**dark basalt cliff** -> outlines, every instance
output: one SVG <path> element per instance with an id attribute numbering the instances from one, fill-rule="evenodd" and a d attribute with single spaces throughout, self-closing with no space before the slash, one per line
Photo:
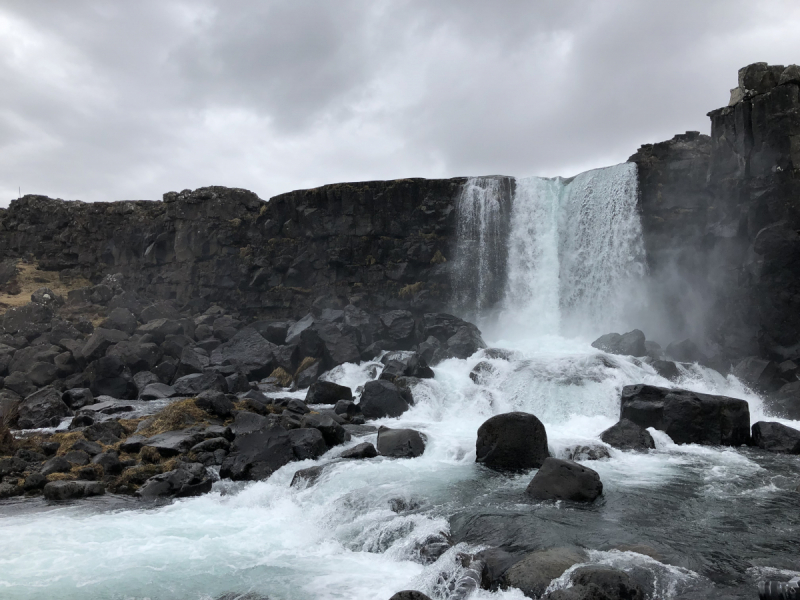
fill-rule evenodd
<path id="1" fill-rule="evenodd" d="M 344 306 L 351 300 L 368 308 L 414 308 L 420 311 L 440 308 L 449 300 L 447 270 L 455 235 L 454 201 L 465 179 L 445 180 L 406 179 L 393 181 L 337 184 L 279 195 L 266 202 L 247 190 L 216 187 L 165 194 L 163 202 L 127 201 L 108 203 L 65 202 L 40 196 L 25 196 L 0 213 L 0 256 L 7 258 L 32 258 L 41 269 L 59 271 L 63 278 L 81 276 L 96 283 L 109 273 L 123 273 L 128 287 L 149 297 L 175 300 L 178 304 L 214 302 L 243 313 L 268 317 L 301 317 L 313 306 Z"/>
<path id="2" fill-rule="evenodd" d="M 352 302 L 370 310 L 408 309 L 417 313 L 453 309 L 453 287 L 470 274 L 456 265 L 456 206 L 465 178 L 443 180 L 408 179 L 391 181 L 336 184 L 279 195 L 266 202 L 247 190 L 214 187 L 166 193 L 162 202 L 132 201 L 90 204 L 27 195 L 0 212 L 0 258 L 34 260 L 42 270 L 57 271 L 65 281 L 79 275 L 97 284 L 106 274 L 123 273 L 128 287 L 150 298 L 175 300 L 178 305 L 218 303 L 240 313 L 264 318 L 301 317 L 312 308 L 340 307 Z M 651 297 L 677 338 L 691 336 L 706 344 L 710 353 L 729 361 L 755 353 L 783 359 L 800 356 L 800 81 L 800 68 L 755 64 L 742 69 L 729 106 L 711 112 L 711 137 L 690 131 L 665 142 L 643 146 L 629 159 L 638 164 L 641 214 L 652 281 Z M 493 297 L 478 299 L 485 305 L 498 300 L 502 286 L 490 286 Z M 513 194 L 513 179 L 503 178 L 507 199 Z M 0 287 L 14 270 L 0 269 Z"/>
<path id="3" fill-rule="evenodd" d="M 800 225 L 800 68 L 757 63 L 739 70 L 739 86 L 731 91 L 731 105 L 711 112 L 711 137 L 690 132 L 663 143 L 642 146 L 630 159 L 639 166 L 640 200 L 648 257 L 654 279 L 661 282 L 662 299 L 678 321 L 682 318 L 688 332 L 703 329 L 714 351 L 731 359 L 757 353 L 774 358 L 796 358 L 800 353 L 800 241 L 797 231 Z"/>

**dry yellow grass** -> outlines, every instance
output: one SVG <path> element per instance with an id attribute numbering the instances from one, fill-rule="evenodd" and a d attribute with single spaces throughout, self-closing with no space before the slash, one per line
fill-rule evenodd
<path id="1" fill-rule="evenodd" d="M 305 357 L 300 364 L 294 375 L 295 378 L 300 373 L 317 362 L 317 359 L 310 357 Z"/>
<path id="2" fill-rule="evenodd" d="M 169 405 L 156 414 L 149 425 L 138 432 L 138 434 L 147 437 L 170 431 L 182 429 L 195 425 L 208 423 L 208 414 L 204 411 L 196 406 L 194 397 L 187 399 L 175 402 Z"/>
<path id="3" fill-rule="evenodd" d="M 404 299 L 413 297 L 415 295 L 423 289 L 423 282 L 415 282 L 417 283 L 407 285 L 399 290 L 399 297 Z"/>
<path id="4" fill-rule="evenodd" d="M 90 281 L 80 277 L 75 277 L 68 281 L 61 281 L 58 271 L 47 271 L 39 270 L 37 264 L 20 261 L 17 265 L 17 274 L 15 278 L 21 292 L 17 294 L 0 293 L 0 312 L 8 308 L 22 306 L 30 302 L 31 294 L 41 287 L 47 287 L 57 294 L 66 298 L 68 292 L 75 289 L 92 285 Z"/>
<path id="5" fill-rule="evenodd" d="M 277 367 L 270 375 L 270 377 L 274 377 L 282 387 L 287 387 L 291 385 L 292 379 L 292 375 L 285 370 L 281 367 Z"/>

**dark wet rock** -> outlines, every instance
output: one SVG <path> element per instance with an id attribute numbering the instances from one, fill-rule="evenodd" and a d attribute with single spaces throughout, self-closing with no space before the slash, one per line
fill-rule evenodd
<path id="1" fill-rule="evenodd" d="M 148 439 L 143 436 L 139 435 L 133 435 L 124 440 L 120 445 L 120 449 L 122 452 L 134 454 L 138 453 L 141 449 L 146 439 Z"/>
<path id="2" fill-rule="evenodd" d="M 91 462 L 94 464 L 100 465 L 103 469 L 105 475 L 114 475 L 118 474 L 123 470 L 123 466 L 116 451 L 110 451 L 98 454 L 92 458 Z"/>
<path id="3" fill-rule="evenodd" d="M 709 363 L 709 359 L 692 340 L 687 338 L 679 342 L 674 342 L 668 345 L 666 349 L 666 356 L 670 359 L 678 362 L 693 363 L 698 363 L 705 366 Z"/>
<path id="4" fill-rule="evenodd" d="M 204 438 L 204 434 L 195 428 L 165 432 L 147 438 L 142 444 L 142 447 L 150 447 L 155 449 L 163 457 L 170 457 L 187 452 L 194 446 Z"/>
<path id="5" fill-rule="evenodd" d="M 664 360 L 665 354 L 663 349 L 660 344 L 646 339 L 645 344 L 646 356 L 651 358 L 655 361 L 659 361 Z"/>
<path id="6" fill-rule="evenodd" d="M 233 374 L 225 376 L 227 389 L 229 393 L 234 394 L 241 392 L 245 392 L 251 389 L 250 384 L 246 375 L 240 372 L 237 372 Z"/>
<path id="7" fill-rule="evenodd" d="M 82 358 L 87 362 L 91 362 L 100 358 L 106 355 L 106 351 L 112 346 L 120 342 L 127 340 L 130 336 L 123 331 L 96 328 L 90 337 L 87 339 L 80 352 Z"/>
<path id="8" fill-rule="evenodd" d="M 377 450 L 380 455 L 395 458 L 412 458 L 420 456 L 424 453 L 426 443 L 426 439 L 424 435 L 417 431 L 412 429 L 392 429 L 383 426 L 379 428 L 377 440 Z"/>
<path id="9" fill-rule="evenodd" d="M 446 341 L 445 345 L 447 354 L 452 357 L 462 359 L 468 358 L 481 349 L 487 347 L 481 336 L 479 331 L 474 325 L 466 324 L 458 329 L 458 331 Z"/>
<path id="10" fill-rule="evenodd" d="M 297 428 L 289 431 L 289 437 L 296 460 L 315 459 L 327 452 L 328 446 L 323 434 L 319 429 L 311 428 Z"/>
<path id="11" fill-rule="evenodd" d="M 322 434 L 328 446 L 333 446 L 341 444 L 348 440 L 349 436 L 340 423 L 338 423 L 330 416 L 312 413 L 304 416 L 302 420 L 302 427 L 307 428 L 313 428 L 319 430 Z"/>
<path id="12" fill-rule="evenodd" d="M 73 450 L 64 454 L 64 458 L 68 461 L 73 465 L 77 465 L 81 466 L 85 465 L 89 463 L 91 458 L 89 454 L 82 450 Z"/>
<path id="13" fill-rule="evenodd" d="M 585 553 L 569 548 L 551 548 L 546 550 L 539 550 L 526 555 L 507 570 L 503 578 L 504 585 L 520 589 L 527 596 L 531 598 L 539 598 L 547 588 L 552 580 L 561 576 L 567 569 L 585 560 Z"/>
<path id="14" fill-rule="evenodd" d="M 355 402 L 348 400 L 338 400 L 334 408 L 334 412 L 346 418 L 350 418 L 361 414 L 361 409 Z"/>
<path id="15" fill-rule="evenodd" d="M 604 335 L 593 342 L 591 346 L 612 354 L 641 357 L 647 355 L 647 351 L 645 343 L 645 334 L 636 328 L 635 330 L 621 335 L 616 333 L 611 333 Z"/>
<path id="16" fill-rule="evenodd" d="M 522 471 L 540 467 L 549 455 L 547 441 L 547 435 L 543 424 L 533 415 L 521 412 L 511 412 L 492 417 L 482 424 L 477 433 L 476 450 L 476 461 L 496 471 Z"/>
<path id="17" fill-rule="evenodd" d="M 501 548 L 492 547 L 482 550 L 475 554 L 475 559 L 480 561 L 483 566 L 481 576 L 481 587 L 488 590 L 497 590 L 503 581 L 503 576 L 508 570 L 511 567 L 522 559 L 521 555 L 517 553 L 511 553 Z"/>
<path id="18" fill-rule="evenodd" d="M 120 357 L 111 355 L 100 358 L 89 364 L 86 370 L 86 374 L 89 381 L 89 388 L 95 396 L 106 395 L 122 399 L 132 399 L 137 397 L 137 391 L 130 371 Z"/>
<path id="19" fill-rule="evenodd" d="M 173 335 L 183 333 L 184 329 L 182 324 L 178 320 L 165 318 L 159 318 L 147 322 L 137 328 L 136 333 L 143 336 L 147 335 L 151 336 L 155 343 L 159 344 L 163 343 L 168 335 Z"/>
<path id="20" fill-rule="evenodd" d="M 614 425 L 601 433 L 600 439 L 604 442 L 615 448 L 623 450 L 640 450 L 655 449 L 655 444 L 653 439 L 648 431 L 635 423 L 627 419 L 623 419 Z"/>
<path id="21" fill-rule="evenodd" d="M 298 389 L 303 389 L 308 387 L 315 382 L 322 373 L 322 366 L 320 361 L 317 361 L 298 372 L 295 376 L 295 384 Z"/>
<path id="22" fill-rule="evenodd" d="M 643 428 L 653 427 L 667 433 L 676 444 L 689 443 L 738 446 L 748 442 L 750 435 L 750 419 L 748 403 L 744 400 L 726 397 L 696 393 L 684 390 L 663 388 L 641 384 L 623 387 L 620 419 L 629 419 Z"/>
<path id="23" fill-rule="evenodd" d="M 375 419 L 387 417 L 395 417 L 399 416 L 409 409 L 409 404 L 400 392 L 397 386 L 390 382 L 382 380 L 370 381 L 366 383 L 359 402 L 359 406 L 363 415 L 367 419 Z"/>
<path id="24" fill-rule="evenodd" d="M 274 370 L 273 352 L 275 345 L 268 341 L 254 329 L 248 327 L 238 332 L 228 341 L 212 351 L 211 356 L 211 364 L 218 365 L 232 365 L 244 373 L 251 379 L 259 379 L 267 376 Z"/>
<path id="25" fill-rule="evenodd" d="M 800 381 L 795 381 L 784 385 L 775 393 L 767 397 L 765 403 L 770 412 L 776 416 L 783 418 L 794 420 L 800 420 Z"/>
<path id="26" fill-rule="evenodd" d="M 306 404 L 330 404 L 334 405 L 341 400 L 353 400 L 352 390 L 348 387 L 331 382 L 325 381 L 317 381 L 309 387 L 305 400 Z"/>
<path id="27" fill-rule="evenodd" d="M 32 473 L 25 478 L 24 482 L 22 487 L 25 492 L 30 492 L 36 490 L 41 490 L 47 483 L 46 476 L 40 473 Z"/>
<path id="28" fill-rule="evenodd" d="M 4 482 L 0 484 L 0 499 L 4 499 L 22 495 L 25 491 L 23 487 L 9 483 Z"/>
<path id="29" fill-rule="evenodd" d="M 610 458 L 610 454 L 608 450 L 605 446 L 598 444 L 584 444 L 582 445 L 576 445 L 565 448 L 565 454 L 568 460 L 576 461 L 595 460 L 600 460 Z"/>
<path id="30" fill-rule="evenodd" d="M 289 398 L 287 399 L 277 399 L 272 403 L 276 406 L 281 406 L 290 412 L 302 415 L 312 412 L 305 402 L 295 398 Z M 286 402 L 281 402 L 281 400 L 286 400 Z"/>
<path id="31" fill-rule="evenodd" d="M 574 587 L 590 588 L 593 586 L 601 592 L 609 600 L 645 600 L 646 596 L 644 589 L 629 575 L 623 571 L 602 565 L 590 565 L 588 566 L 580 567 L 571 573 L 570 579 Z"/>
<path id="32" fill-rule="evenodd" d="M 217 390 L 207 390 L 200 393 L 195 400 L 195 404 L 197 407 L 223 419 L 228 418 L 232 414 L 234 407 L 233 402 L 224 393 Z"/>
<path id="33" fill-rule="evenodd" d="M 62 401 L 74 411 L 83 407 L 94 403 L 94 397 L 90 389 L 86 388 L 73 388 L 65 391 L 62 395 Z"/>
<path id="34" fill-rule="evenodd" d="M 83 432 L 84 437 L 89 440 L 99 442 L 107 445 L 111 445 L 120 441 L 126 434 L 124 429 L 117 421 L 111 420 L 107 420 L 99 423 L 95 423 L 87 427 Z"/>
<path id="35" fill-rule="evenodd" d="M 325 466 L 314 466 L 296 471 L 290 484 L 290 487 L 297 487 L 301 485 L 311 486 L 317 481 L 322 474 Z"/>
<path id="36" fill-rule="evenodd" d="M 150 383 L 139 393 L 139 399 L 145 401 L 150 401 L 159 399 L 170 398 L 178 395 L 173 387 L 162 383 Z"/>
<path id="37" fill-rule="evenodd" d="M 210 364 L 210 359 L 202 354 L 197 348 L 187 346 L 182 349 L 177 359 L 174 377 L 178 379 L 186 375 L 197 373 L 202 373 Z"/>
<path id="38" fill-rule="evenodd" d="M 230 449 L 230 442 L 224 437 L 215 437 L 213 438 L 207 439 L 197 444 L 190 449 L 190 452 L 194 453 L 209 452 L 214 452 L 221 449 L 227 451 Z"/>
<path id="39" fill-rule="evenodd" d="M 4 378 L 4 387 L 9 390 L 22 397 L 28 396 L 36 391 L 36 387 L 25 373 L 19 371 L 10 374 Z"/>
<path id="40" fill-rule="evenodd" d="M 183 463 L 177 469 L 150 477 L 134 494 L 143 499 L 149 500 L 161 498 L 172 498 L 198 496 L 211 490 L 213 482 L 203 465 L 199 463 Z"/>
<path id="41" fill-rule="evenodd" d="M 751 356 L 742 360 L 733 368 L 732 373 L 736 377 L 754 390 L 761 392 L 770 392 L 775 390 L 780 387 L 781 383 L 777 378 L 779 370 L 778 365 L 772 361 L 762 359 L 756 356 Z"/>
<path id="42" fill-rule="evenodd" d="M 292 442 L 288 432 L 278 424 L 265 419 L 262 426 L 247 433 L 240 433 L 237 424 L 237 433 L 229 455 L 223 463 L 220 472 L 220 477 L 228 477 L 235 480 L 257 480 L 266 479 L 276 470 L 295 459 Z"/>
<path id="43" fill-rule="evenodd" d="M 368 442 L 362 442 L 345 451 L 341 454 L 341 458 L 346 459 L 358 459 L 373 458 L 379 455 L 373 444 Z"/>
<path id="44" fill-rule="evenodd" d="M 76 412 L 76 416 L 88 415 L 94 418 L 101 414 L 108 415 L 134 411 L 133 407 L 123 401 L 119 401 L 115 399 L 106 399 L 104 401 L 85 406 Z M 97 399 L 110 398 L 108 396 Z"/>
<path id="45" fill-rule="evenodd" d="M 63 418 L 73 414 L 72 410 L 62 401 L 60 392 L 51 387 L 46 387 L 26 397 L 19 405 L 18 409 L 17 428 L 26 429 L 57 426 Z"/>
<path id="46" fill-rule="evenodd" d="M 496 367 L 487 361 L 481 361 L 473 368 L 469 375 L 473 382 L 479 385 L 486 385 L 497 372 Z"/>
<path id="47" fill-rule="evenodd" d="M 651 365 L 658 375 L 671 381 L 677 381 L 680 376 L 680 373 L 675 363 L 671 361 L 661 360 L 656 360 L 651 363 Z"/>
<path id="48" fill-rule="evenodd" d="M 592 502 L 602 494 L 603 486 L 598 473 L 593 470 L 572 461 L 553 458 L 547 458 L 526 489 L 526 494 L 537 500 L 566 500 L 578 502 Z"/>
<path id="49" fill-rule="evenodd" d="M 78 480 L 74 481 L 55 481 L 47 483 L 42 490 L 45 498 L 52 501 L 58 501 L 72 499 L 76 499 L 105 494 L 105 488 L 102 483 L 93 481 Z"/>
<path id="50" fill-rule="evenodd" d="M 414 318 L 409 311 L 401 310 L 394 310 L 380 315 L 380 320 L 384 327 L 382 337 L 396 343 L 398 348 L 403 349 L 409 349 L 413 343 L 413 338 L 415 326 Z"/>
<path id="51" fill-rule="evenodd" d="M 46 461 L 42 466 L 40 470 L 40 473 L 45 476 L 55 473 L 67 472 L 71 470 L 72 464 L 67 459 L 62 456 L 57 456 Z"/>
<path id="52" fill-rule="evenodd" d="M 142 371 L 149 371 L 156 367 L 162 358 L 162 354 L 161 350 L 157 344 L 150 342 L 128 340 L 120 342 L 108 349 L 107 356 L 116 356 L 133 374 Z"/>
<path id="53" fill-rule="evenodd" d="M 129 309 L 122 307 L 117 307 L 110 311 L 107 318 L 99 324 L 99 328 L 118 330 L 125 332 L 129 335 L 133 334 L 138 326 L 138 322 L 135 315 Z"/>
<path id="54" fill-rule="evenodd" d="M 176 380 L 173 385 L 176 395 L 181 396 L 196 396 L 207 390 L 213 390 L 227 392 L 227 384 L 223 375 L 213 370 L 207 370 L 202 373 L 197 373 L 184 376 Z"/>
<path id="55" fill-rule="evenodd" d="M 34 362 L 28 369 L 26 373 L 32 384 L 37 387 L 45 386 L 55 381 L 58 377 L 58 368 L 53 364 L 41 362 Z"/>
<path id="56" fill-rule="evenodd" d="M 771 422 L 759 421 L 752 426 L 752 444 L 769 452 L 792 454 L 800 454 L 800 431 L 777 422 Z"/>
<path id="57" fill-rule="evenodd" d="M 421 592 L 414 590 L 404 590 L 394 594 L 389 600 L 431 600 L 431 598 L 425 594 Z"/>

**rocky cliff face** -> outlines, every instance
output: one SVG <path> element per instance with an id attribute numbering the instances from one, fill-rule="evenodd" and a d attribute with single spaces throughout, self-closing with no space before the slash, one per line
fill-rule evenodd
<path id="1" fill-rule="evenodd" d="M 6 259 L 31 258 L 44 270 L 60 271 L 62 278 L 83 277 L 97 283 L 108 273 L 122 273 L 131 289 L 149 297 L 204 304 L 212 302 L 234 307 L 236 311 L 270 317 L 300 317 L 312 306 L 345 306 L 350 299 L 369 308 L 410 308 L 428 310 L 443 307 L 449 297 L 448 269 L 455 236 L 454 204 L 464 179 L 438 180 L 410 179 L 393 181 L 338 184 L 280 195 L 266 202 L 247 190 L 213 187 L 164 195 L 164 202 L 131 201 L 108 203 L 65 202 L 40 196 L 25 196 L 0 213 L 0 256 Z"/>
<path id="2" fill-rule="evenodd" d="M 651 271 L 662 284 L 664 302 L 689 332 L 704 329 L 712 350 L 729 359 L 759 352 L 777 358 L 796 358 L 800 351 L 800 268 L 795 257 L 800 257 L 800 217 L 800 68 L 755 64 L 739 70 L 739 87 L 732 89 L 730 105 L 709 113 L 712 125 L 710 137 L 691 132 L 660 144 L 644 146 L 630 159 L 639 165 L 642 215 Z"/>

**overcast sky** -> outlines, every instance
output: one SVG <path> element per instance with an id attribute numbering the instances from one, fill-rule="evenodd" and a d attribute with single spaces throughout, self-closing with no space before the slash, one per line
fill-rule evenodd
<path id="1" fill-rule="evenodd" d="M 568 176 L 586 169 L 625 161 L 641 144 L 660 141 L 687 130 L 709 131 L 707 111 L 726 105 L 740 66 L 759 61 L 781 64 L 800 63 L 800 1 L 650 0 L 521 1 L 433 0 L 420 1 L 120 0 L 0 0 L 0 205 L 16 197 L 19 191 L 80 200 L 157 199 L 166 191 L 220 184 L 251 189 L 265 199 L 278 193 L 339 181 L 490 174 Z"/>

